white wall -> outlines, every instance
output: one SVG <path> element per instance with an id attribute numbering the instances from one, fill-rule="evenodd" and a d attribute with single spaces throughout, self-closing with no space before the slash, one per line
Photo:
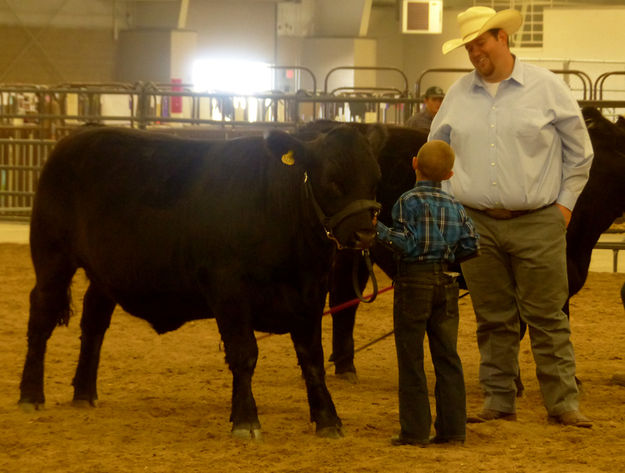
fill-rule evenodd
<path id="1" fill-rule="evenodd" d="M 625 8 L 596 8 L 556 9 L 546 9 L 544 16 L 545 27 L 543 53 L 547 57 L 559 57 L 572 59 L 605 60 L 616 60 L 625 61 Z"/>
<path id="2" fill-rule="evenodd" d="M 264 62 L 273 63 L 275 59 L 276 47 L 276 7 L 274 3 L 266 2 L 239 2 L 231 0 L 221 1 L 206 1 L 190 0 L 187 23 L 187 29 L 195 30 L 198 34 L 197 45 L 197 52 L 199 56 L 225 57 Z"/>
<path id="3" fill-rule="evenodd" d="M 567 67 L 584 71 L 594 80 L 603 72 L 625 69 L 625 7 L 578 7 L 546 9 L 544 19 L 544 43 L 542 48 L 513 48 L 513 52 L 519 57 L 551 69 L 562 69 Z M 459 48 L 444 56 L 441 51 L 442 44 L 447 40 L 460 36 L 457 24 L 457 15 L 461 10 L 444 10 L 442 34 L 434 35 L 421 34 L 417 35 L 401 34 L 398 16 L 393 8 L 374 8 L 368 35 L 378 41 L 378 65 L 393 66 L 403 70 L 413 86 L 424 71 L 433 68 L 456 68 L 473 69 L 464 48 Z M 432 73 L 424 76 L 420 92 L 432 85 L 438 85 L 446 90 L 462 74 L 458 73 Z M 625 76 L 615 76 L 606 81 L 607 88 L 625 90 Z M 573 76 L 565 78 L 581 99 L 581 81 Z M 618 95 L 613 92 L 603 98 L 625 99 L 624 94 Z M 385 81 L 379 80 L 377 85 L 382 85 Z"/>
<path id="4" fill-rule="evenodd" d="M 625 7 L 615 8 L 569 9 L 552 9 L 545 11 L 545 23 L 544 46 L 539 57 L 562 59 L 568 62 L 568 68 L 583 71 L 589 75 L 594 82 L 603 72 L 621 71 L 625 70 Z M 604 81 L 602 99 L 625 100 L 625 75 L 613 75 Z M 580 80 L 569 82 L 572 88 L 578 87 Z"/>
<path id="5" fill-rule="evenodd" d="M 186 31 L 179 30 L 171 32 L 171 49 L 170 78 L 175 78 L 179 79 L 184 83 L 188 84 L 192 82 L 192 74 L 191 76 L 193 62 L 196 56 L 197 46 L 197 35 L 195 31 Z"/>
<path id="6" fill-rule="evenodd" d="M 335 67 L 348 66 L 375 66 L 376 54 L 376 45 L 375 40 L 355 38 L 305 38 L 302 43 L 301 63 L 312 70 L 317 80 L 317 89 L 323 92 L 326 75 Z M 375 81 L 375 74 L 365 71 L 355 71 L 350 69 L 333 72 L 328 79 L 327 88 L 329 92 L 338 87 L 349 86 L 362 86 Z M 304 82 L 304 88 L 308 88 Z"/>

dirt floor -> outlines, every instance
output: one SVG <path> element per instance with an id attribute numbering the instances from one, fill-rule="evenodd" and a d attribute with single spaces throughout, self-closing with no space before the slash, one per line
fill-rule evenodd
<path id="1" fill-rule="evenodd" d="M 397 373 L 393 336 L 388 337 L 357 354 L 360 384 L 354 386 L 336 378 L 328 364 L 328 385 L 345 427 L 345 438 L 338 440 L 317 439 L 310 423 L 304 387 L 289 336 L 273 336 L 259 340 L 260 355 L 254 379 L 254 390 L 264 434 L 264 442 L 249 442 L 231 439 L 229 420 L 231 377 L 220 348 L 220 340 L 214 320 L 192 322 L 174 332 L 159 337 L 145 322 L 117 310 L 104 343 L 99 375 L 99 407 L 79 409 L 71 405 L 73 375 L 79 347 L 79 316 L 75 315 L 68 327 L 57 327 L 48 346 L 45 378 L 47 402 L 44 410 L 24 414 L 17 406 L 19 383 L 26 347 L 28 295 L 34 281 L 27 245 L 0 243 L 0 472 L 234 472 L 501 472 L 616 472 L 625 470 L 625 387 L 612 383 L 614 373 L 625 374 L 625 312 L 618 296 L 625 274 L 591 273 L 584 289 L 571 301 L 572 327 L 579 377 L 583 383 L 582 411 L 596 422 L 591 430 L 549 425 L 534 374 L 534 366 L 527 339 L 521 343 L 521 364 L 527 392 L 518 402 L 518 422 L 499 421 L 469 425 L 465 446 L 392 447 L 388 439 L 398 430 Z M 469 413 L 478 411 L 482 404 L 477 378 L 479 359 L 475 339 L 475 324 L 469 296 L 462 299 L 459 349 L 465 370 Z M 392 330 L 392 292 L 388 291 L 373 304 L 360 308 L 355 334 L 357 348 Z M 86 279 L 79 273 L 74 282 L 74 303 L 78 315 Z M 324 349 L 329 356 L 331 320 L 324 318 Z M 389 280 L 380 275 L 380 288 L 388 287 Z M 434 376 L 428 360 L 428 376 L 433 385 Z"/>

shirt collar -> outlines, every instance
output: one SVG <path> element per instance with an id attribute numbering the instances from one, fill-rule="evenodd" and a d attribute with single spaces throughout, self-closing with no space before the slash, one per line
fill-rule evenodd
<path id="1" fill-rule="evenodd" d="M 515 59 L 513 68 L 512 72 L 509 77 L 500 82 L 503 82 L 509 81 L 513 81 L 522 86 L 524 83 L 524 65 L 517 57 L 513 55 Z M 472 80 L 471 84 L 473 88 L 478 87 L 485 88 L 483 78 L 479 75 L 475 69 L 471 72 L 472 76 Z"/>
<path id="2" fill-rule="evenodd" d="M 417 181 L 415 185 L 415 186 L 420 187 L 427 187 L 442 188 L 441 183 L 442 182 L 438 181 L 422 180 L 424 181 Z"/>

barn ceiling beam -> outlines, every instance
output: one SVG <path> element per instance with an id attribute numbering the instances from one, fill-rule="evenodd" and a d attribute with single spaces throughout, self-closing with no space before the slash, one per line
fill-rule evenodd
<path id="1" fill-rule="evenodd" d="M 180 3 L 179 15 L 178 20 L 177 28 L 180 29 L 186 29 L 187 19 L 188 8 L 189 4 L 189 0 L 181 0 Z"/>
<path id="2" fill-rule="evenodd" d="M 35 34 L 26 26 L 16 11 L 14 7 L 10 4 L 8 0 L 4 0 L 10 12 L 15 16 L 20 27 L 22 28 L 29 38 L 27 42 L 13 58 L 0 74 L 0 83 L 11 70 L 12 66 L 33 46 L 40 50 L 44 57 L 47 61 L 53 72 L 57 77 L 57 81 L 63 81 L 64 77 L 62 73 L 56 66 L 46 50 L 43 47 L 39 39 L 43 32 L 49 29 L 53 21 L 56 17 L 63 9 L 69 0 L 64 0 L 59 7 L 59 8 L 54 11 L 45 25 Z"/>

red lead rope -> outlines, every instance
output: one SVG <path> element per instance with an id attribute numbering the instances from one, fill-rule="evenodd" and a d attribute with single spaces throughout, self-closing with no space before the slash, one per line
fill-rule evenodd
<path id="1" fill-rule="evenodd" d="M 331 307 L 323 313 L 324 316 L 330 314 L 334 313 L 357 304 L 360 302 L 360 299 L 356 298 L 336 306 Z M 359 351 L 385 338 L 394 333 L 393 331 L 392 331 L 356 350 L 355 352 Z M 257 341 L 271 336 L 271 333 L 266 333 L 256 337 Z M 386 292 L 392 290 L 393 286 L 392 285 L 378 291 L 378 294 Z M 469 295 L 469 291 L 466 291 L 465 293 L 459 296 L 459 299 Z M 371 295 L 367 295 L 366 298 L 372 297 Z"/>
<path id="2" fill-rule="evenodd" d="M 351 300 L 330 308 L 322 314 L 323 316 L 334 313 L 357 304 L 362 301 L 357 298 Z M 273 334 L 269 333 L 265 333 L 256 337 L 257 341 L 269 337 Z M 394 288 L 392 285 L 378 291 L 378 295 L 379 294 L 386 292 Z M 373 295 L 369 294 L 364 298 L 369 298 Z"/>
<path id="3" fill-rule="evenodd" d="M 334 313 L 355 305 L 362 301 L 357 298 L 348 301 L 343 303 L 336 306 L 331 307 L 323 313 L 324 316 L 330 314 Z M 393 285 L 392 285 L 378 291 L 377 293 L 380 294 L 388 291 L 393 289 Z M 370 299 L 373 294 L 367 294 L 369 295 L 363 296 L 366 299 Z"/>

